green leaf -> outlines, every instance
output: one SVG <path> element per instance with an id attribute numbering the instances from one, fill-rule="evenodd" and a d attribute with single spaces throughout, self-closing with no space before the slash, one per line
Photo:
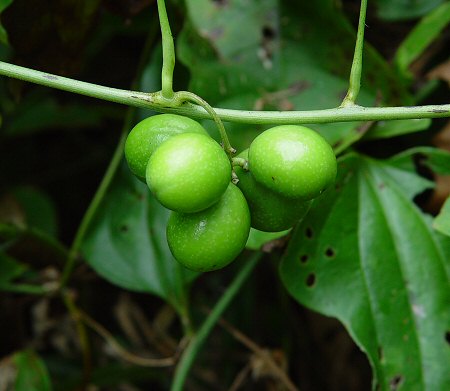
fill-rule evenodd
<path id="1" fill-rule="evenodd" d="M 177 308 L 184 299 L 184 291 L 186 286 L 197 274 L 191 272 L 180 265 L 173 258 L 167 245 L 165 232 L 169 211 L 161 206 L 151 195 L 146 185 L 134 178 L 124 162 L 116 174 L 111 186 L 92 223 L 82 247 L 82 251 L 87 261 L 102 277 L 115 284 L 127 289 L 155 294 L 169 301 Z"/>
<path id="2" fill-rule="evenodd" d="M 389 159 L 389 163 L 403 170 L 414 171 L 416 165 L 423 166 L 436 173 L 445 175 L 450 174 L 450 154 L 448 151 L 431 147 L 416 147 L 404 151 L 394 156 Z M 433 185 L 428 187 L 434 187 Z"/>
<path id="3" fill-rule="evenodd" d="M 16 378 L 14 386 L 14 391 L 48 391 L 53 390 L 48 372 L 44 363 L 33 351 L 29 350 L 14 353 L 13 360 L 16 367 Z"/>
<path id="4" fill-rule="evenodd" d="M 438 36 L 442 31 L 450 22 L 450 2 L 446 2 L 422 19 L 407 36 L 398 48 L 394 58 L 394 62 L 401 73 L 402 73 L 406 76 L 410 76 L 408 68 L 414 60 L 418 58 L 425 50 Z"/>
<path id="5" fill-rule="evenodd" d="M 27 266 L 19 262 L 5 253 L 0 252 L 0 290 L 6 285 L 15 279 L 19 277 L 28 270 Z"/>
<path id="6" fill-rule="evenodd" d="M 424 215 L 410 199 L 433 184 L 415 174 L 412 153 L 387 161 L 377 161 L 356 155 L 348 156 L 341 161 L 336 186 L 325 193 L 320 202 L 316 202 L 306 218 L 294 232 L 287 251 L 280 266 L 282 282 L 297 301 L 319 312 L 339 319 L 362 350 L 366 353 L 374 371 L 374 382 L 382 390 L 391 390 L 395 383 L 405 390 L 439 390 L 450 389 L 450 350 L 445 338 L 450 326 L 449 304 L 450 300 L 450 239 L 437 234 L 432 230 L 429 216 Z M 437 157 L 428 157 L 436 163 Z"/>
<path id="7" fill-rule="evenodd" d="M 3 25 L 0 24 L 0 42 L 6 45 L 8 45 L 8 36 L 6 31 L 3 26 Z M 12 4 L 13 0 L 0 0 L 0 14 L 9 6 Z"/>
<path id="8" fill-rule="evenodd" d="M 305 110 L 338 107 L 347 91 L 356 33 L 334 2 L 322 0 L 311 2 L 295 2 L 268 0 L 257 2 L 234 0 L 219 3 L 206 0 L 187 0 L 188 20 L 177 40 L 178 57 L 191 71 L 190 89 L 215 105 L 226 108 L 269 110 Z M 367 44 L 364 53 L 364 71 L 359 103 L 366 105 L 374 105 L 377 88 L 382 90 L 384 100 L 389 101 L 397 94 L 408 102 L 411 98 L 397 81 L 393 72 L 375 51 Z M 263 129 L 257 126 L 227 124 L 232 144 L 239 150 L 246 148 L 251 140 Z M 311 126 L 322 133 L 330 143 L 334 144 L 361 124 L 352 122 L 315 125 Z"/>
<path id="9" fill-rule="evenodd" d="M 287 235 L 291 231 L 287 230 L 279 232 L 265 232 L 261 231 L 251 228 L 249 236 L 246 245 L 247 249 L 255 250 L 259 250 L 267 243 L 283 237 Z"/>
<path id="10" fill-rule="evenodd" d="M 399 120 L 387 121 L 380 121 L 362 138 L 365 140 L 380 139 L 389 138 L 406 134 L 408 134 L 425 130 L 431 125 L 431 119 L 422 118 L 424 119 Z"/>
<path id="11" fill-rule="evenodd" d="M 416 18 L 424 15 L 432 10 L 445 1 L 443 0 L 377 0 L 378 15 L 381 19 L 390 20 L 403 20 Z"/>
<path id="12" fill-rule="evenodd" d="M 19 203 L 24 212 L 27 227 L 35 229 L 51 236 L 57 236 L 57 219 L 55 206 L 50 198 L 46 194 L 39 190 L 31 187 L 27 187 L 18 187 L 12 190 L 15 198 Z"/>
<path id="13" fill-rule="evenodd" d="M 43 130 L 56 129 L 59 131 L 92 127 L 92 128 L 99 127 L 103 118 L 106 116 L 112 117 L 111 113 L 101 107 L 95 105 L 85 106 L 78 104 L 60 105 L 54 98 L 42 96 L 40 93 L 32 94 L 25 99 L 17 108 L 13 114 L 14 121 L 7 121 L 5 118 L 4 134 L 8 137 L 29 135 Z"/>
<path id="14" fill-rule="evenodd" d="M 445 235 L 450 236 L 450 198 L 447 198 L 447 199 L 438 215 L 434 220 L 433 225 L 434 229 L 435 229 Z"/>

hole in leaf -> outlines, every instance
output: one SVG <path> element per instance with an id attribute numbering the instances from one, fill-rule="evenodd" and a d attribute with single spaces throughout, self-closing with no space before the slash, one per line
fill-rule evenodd
<path id="1" fill-rule="evenodd" d="M 332 248 L 330 247 L 325 250 L 325 256 L 329 258 L 333 258 L 335 255 L 335 250 Z"/>
<path id="2" fill-rule="evenodd" d="M 311 287 L 315 284 L 316 278 L 315 274 L 314 273 L 310 273 L 307 277 L 306 281 L 306 285 L 309 287 Z"/>
<path id="3" fill-rule="evenodd" d="M 300 262 L 303 264 L 305 264 L 309 259 L 308 255 L 305 254 L 300 257 Z"/>
<path id="4" fill-rule="evenodd" d="M 120 226 L 120 231 L 123 233 L 128 232 L 129 227 L 127 226 L 129 225 L 124 224 Z"/>
<path id="5" fill-rule="evenodd" d="M 313 232 L 312 228 L 308 227 L 307 227 L 305 231 L 305 234 L 308 239 L 312 239 L 313 237 Z"/>
<path id="6" fill-rule="evenodd" d="M 399 375 L 396 375 L 390 380 L 389 385 L 390 390 L 394 391 L 398 389 L 398 388 L 401 384 L 403 380 L 403 376 Z"/>
<path id="7" fill-rule="evenodd" d="M 450 346 L 450 331 L 447 331 L 445 334 L 445 339 L 448 345 L 449 344 Z"/>
<path id="8" fill-rule="evenodd" d="M 271 176 L 273 177 L 271 177 L 273 181 L 275 181 L 275 177 Z"/>
<path id="9" fill-rule="evenodd" d="M 269 26 L 264 26 L 262 30 L 262 34 L 265 39 L 269 40 L 274 39 L 276 35 L 276 31 L 273 28 Z"/>

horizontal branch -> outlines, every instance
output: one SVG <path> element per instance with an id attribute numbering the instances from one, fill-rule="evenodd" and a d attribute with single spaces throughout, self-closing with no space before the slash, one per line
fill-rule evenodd
<path id="1" fill-rule="evenodd" d="M 251 124 L 305 124 L 356 121 L 368 121 L 406 119 L 450 117 L 450 104 L 437 105 L 402 107 L 371 107 L 353 106 L 319 110 L 297 111 L 254 111 L 213 108 L 222 121 Z M 211 119 L 210 115 L 200 106 L 189 103 L 185 103 L 177 107 L 171 107 L 167 105 L 167 101 L 162 98 L 160 92 L 148 93 L 118 89 L 92 84 L 34 70 L 18 66 L 0 61 L 0 75 L 6 76 L 50 87 L 121 104 L 153 110 L 159 112 L 169 112 L 187 116 L 198 119 Z"/>

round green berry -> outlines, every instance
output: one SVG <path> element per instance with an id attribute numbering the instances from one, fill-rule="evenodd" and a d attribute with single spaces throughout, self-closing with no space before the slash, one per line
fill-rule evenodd
<path id="1" fill-rule="evenodd" d="M 162 114 L 149 117 L 140 122 L 130 131 L 125 144 L 125 156 L 130 170 L 140 179 L 145 181 L 145 174 L 147 165 L 151 155 L 162 143 L 172 136 L 181 133 L 196 133 L 208 135 L 205 129 L 197 122 L 187 117 L 173 114 Z"/>
<path id="2" fill-rule="evenodd" d="M 308 200 L 316 197 L 335 181 L 337 169 L 336 157 L 331 147 L 324 138 L 314 131 L 306 127 L 294 125 L 281 125 L 267 130 L 258 136 L 251 144 L 249 150 L 249 167 L 255 179 L 260 183 L 272 190 L 288 198 L 299 198 Z"/>
<path id="3" fill-rule="evenodd" d="M 251 226 L 259 230 L 269 232 L 279 232 L 291 228 L 305 216 L 311 205 L 312 201 L 305 201 L 301 199 L 291 199 L 284 196 L 271 190 L 257 182 L 250 171 L 245 171 L 241 166 L 235 166 L 234 170 L 239 180 L 237 185 L 244 195 L 249 206 L 251 217 Z M 248 148 L 237 156 L 241 158 L 247 159 L 248 155 Z"/>
<path id="4" fill-rule="evenodd" d="M 160 146 L 151 156 L 146 171 L 146 178 L 148 186 L 158 201 L 168 209 L 186 213 L 194 213 L 205 209 L 217 202 L 227 188 L 231 178 L 231 164 L 223 149 L 211 138 L 202 134 L 192 133 L 185 133 L 171 137 Z"/>
<path id="5" fill-rule="evenodd" d="M 175 259 L 189 269 L 202 272 L 220 269 L 232 262 L 243 249 L 248 238 L 250 227 L 250 214 L 246 200 L 240 190 L 234 185 L 230 183 L 226 191 L 217 203 L 205 210 L 197 213 L 191 214 L 172 212 L 167 225 L 167 240 L 171 251 Z"/>

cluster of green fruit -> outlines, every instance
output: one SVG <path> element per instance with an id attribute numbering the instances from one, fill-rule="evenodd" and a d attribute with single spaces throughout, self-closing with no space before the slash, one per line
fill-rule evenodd
<path id="1" fill-rule="evenodd" d="M 330 146 L 319 134 L 305 127 L 290 125 L 277 126 L 264 132 L 253 141 L 248 149 L 239 154 L 232 162 L 220 145 L 212 139 L 199 123 L 189 118 L 172 114 L 162 114 L 147 118 L 136 125 L 129 134 L 125 146 L 125 154 L 130 170 L 141 180 L 146 182 L 156 199 L 165 207 L 173 211 L 167 224 L 167 239 L 170 249 L 176 260 L 188 268 L 199 271 L 209 271 L 221 268 L 230 263 L 244 249 L 251 227 L 264 231 L 277 232 L 290 228 L 305 216 L 313 200 L 334 181 L 336 174 L 336 158 Z M 238 179 L 236 187 L 232 180 L 233 176 Z"/>

